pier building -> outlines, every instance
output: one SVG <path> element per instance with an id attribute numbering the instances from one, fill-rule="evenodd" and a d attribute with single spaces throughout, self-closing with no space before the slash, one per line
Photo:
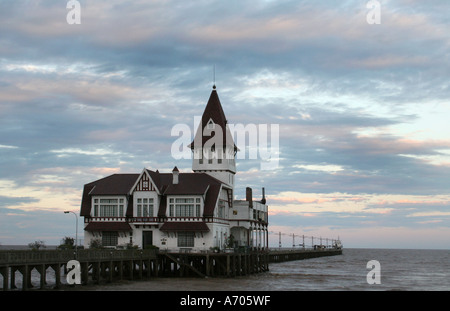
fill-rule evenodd
<path id="1" fill-rule="evenodd" d="M 239 151 L 235 144 L 215 86 L 214 85 L 193 141 L 189 146 L 192 151 L 192 172 L 182 172 L 175 166 L 171 173 L 161 173 L 157 170 L 145 168 L 139 173 L 131 174 L 114 174 L 84 185 L 81 204 L 80 216 L 84 217 L 84 247 L 88 248 L 96 243 L 105 247 L 122 248 L 137 246 L 144 249 L 154 246 L 161 250 L 197 252 L 229 248 L 246 247 L 263 249 L 268 247 L 268 208 L 263 190 L 263 194 L 261 200 L 253 200 L 252 188 L 246 188 L 246 200 L 234 200 L 234 189 L 236 169 L 236 153 Z"/>

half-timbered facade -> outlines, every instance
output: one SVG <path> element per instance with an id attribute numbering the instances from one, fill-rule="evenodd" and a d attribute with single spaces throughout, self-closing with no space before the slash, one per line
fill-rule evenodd
<path id="1" fill-rule="evenodd" d="M 143 248 L 154 246 L 171 251 L 178 251 L 182 249 L 201 251 L 213 248 L 222 249 L 226 247 L 267 247 L 267 207 L 264 196 L 261 201 L 255 201 L 247 194 L 246 201 L 234 201 L 235 154 L 238 150 L 231 137 L 219 98 L 214 87 L 202 117 L 202 122 L 191 145 L 193 153 L 193 172 L 187 173 L 180 172 L 176 166 L 171 173 L 162 173 L 144 168 L 140 174 L 114 174 L 84 185 L 81 206 L 80 216 L 84 217 L 85 228 L 84 243 L 86 248 L 96 243 L 109 247 L 118 247 L 137 246 Z M 211 146 L 203 136 L 207 129 L 223 133 L 223 139 Z M 217 131 L 218 127 L 224 131 Z"/>

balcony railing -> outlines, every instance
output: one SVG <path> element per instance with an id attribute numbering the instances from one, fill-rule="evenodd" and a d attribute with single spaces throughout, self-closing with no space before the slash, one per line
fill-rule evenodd
<path id="1" fill-rule="evenodd" d="M 268 224 L 257 220 L 247 219 L 229 219 L 214 217 L 196 217 L 184 216 L 182 217 L 85 217 L 84 221 L 85 223 L 94 222 L 117 222 L 140 223 L 152 223 L 177 222 L 209 222 L 207 223 L 216 222 L 220 222 L 220 223 L 232 221 L 246 221 L 252 224 Z"/>

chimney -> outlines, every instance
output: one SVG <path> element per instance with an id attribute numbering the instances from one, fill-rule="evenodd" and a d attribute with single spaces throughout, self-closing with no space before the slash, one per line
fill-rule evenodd
<path id="1" fill-rule="evenodd" d="M 173 174 L 173 183 L 174 185 L 179 183 L 179 171 L 177 167 L 175 166 L 172 172 Z"/>
<path id="2" fill-rule="evenodd" d="M 261 202 L 262 204 L 266 204 L 265 192 L 265 188 L 263 186 L 262 191 L 262 198 Z"/>
<path id="3" fill-rule="evenodd" d="M 246 201 L 250 202 L 249 203 L 249 207 L 253 208 L 252 192 L 252 188 L 248 187 L 246 189 Z"/>

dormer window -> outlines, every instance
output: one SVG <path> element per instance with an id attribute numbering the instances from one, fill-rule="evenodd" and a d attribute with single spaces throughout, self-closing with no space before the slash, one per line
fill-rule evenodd
<path id="1" fill-rule="evenodd" d="M 210 119 L 207 124 L 207 129 L 212 130 L 215 128 L 215 124 L 212 119 Z"/>
<path id="2" fill-rule="evenodd" d="M 124 210 L 125 202 L 124 198 L 118 197 L 98 197 L 93 199 L 93 212 L 92 217 L 124 217 Z"/>

